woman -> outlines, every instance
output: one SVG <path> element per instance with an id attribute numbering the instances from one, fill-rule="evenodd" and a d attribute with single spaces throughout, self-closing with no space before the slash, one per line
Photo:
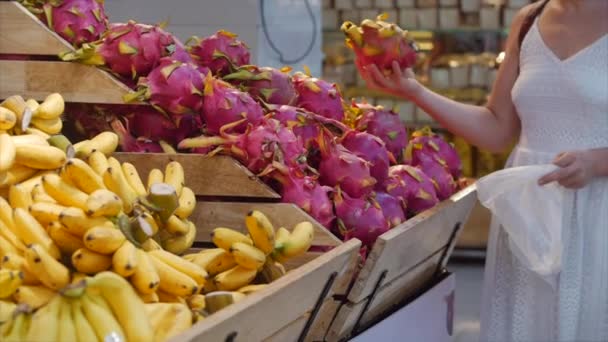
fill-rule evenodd
<path id="1" fill-rule="evenodd" d="M 539 179 L 539 185 L 556 182 L 575 192 L 572 202 L 564 206 L 563 239 L 562 269 L 555 289 L 524 267 L 509 250 L 506 233 L 496 224 L 492 224 L 485 273 L 481 331 L 481 341 L 608 341 L 608 0 L 549 0 L 535 3 L 523 8 L 513 20 L 505 55 L 486 108 L 457 103 L 434 93 L 417 83 L 411 70 L 401 71 L 395 62 L 391 76 L 383 76 L 374 65 L 361 71 L 370 86 L 413 101 L 453 133 L 463 137 L 473 144 L 490 150 L 502 151 L 519 136 L 519 142 L 509 159 L 509 166 L 555 163 L 557 170 Z M 517 40 L 520 32 L 524 41 Z"/>

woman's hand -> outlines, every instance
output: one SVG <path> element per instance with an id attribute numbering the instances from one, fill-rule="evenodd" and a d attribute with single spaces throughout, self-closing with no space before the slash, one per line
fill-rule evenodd
<path id="1" fill-rule="evenodd" d="M 415 78 L 413 71 L 409 68 L 403 71 L 401 70 L 397 61 L 393 61 L 392 66 L 393 70 L 392 74 L 386 76 L 373 64 L 366 66 L 359 66 L 360 74 L 367 83 L 368 87 L 389 93 L 396 96 L 403 97 L 410 100 L 414 100 L 420 91 L 422 87 Z"/>
<path id="2" fill-rule="evenodd" d="M 560 153 L 555 159 L 553 163 L 561 168 L 554 171 L 540 178 L 538 183 L 541 185 L 547 184 L 555 181 L 566 188 L 577 189 L 584 187 L 596 176 L 597 165 L 596 164 L 596 159 L 592 150 L 584 150 L 580 151 L 575 151 Z"/>

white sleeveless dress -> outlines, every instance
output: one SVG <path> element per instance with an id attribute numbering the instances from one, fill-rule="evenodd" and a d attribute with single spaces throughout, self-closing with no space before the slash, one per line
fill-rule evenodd
<path id="1" fill-rule="evenodd" d="M 481 315 L 481 342 L 515 342 L 519 341 L 542 342 L 565 341 L 571 342 L 608 341 L 608 176 L 594 180 L 584 188 L 577 190 L 564 206 L 562 270 L 558 279 L 558 287 L 554 289 L 538 276 L 524 268 L 509 250 L 507 236 L 494 219 L 491 230 L 486 263 Z M 520 74 L 512 90 L 512 97 L 521 121 L 521 134 L 519 143 L 511 155 L 508 166 L 517 166 L 550 163 L 559 152 L 608 147 L 608 34 L 571 57 L 561 60 L 546 46 L 538 29 L 538 25 L 535 21 L 523 41 L 520 53 Z"/>

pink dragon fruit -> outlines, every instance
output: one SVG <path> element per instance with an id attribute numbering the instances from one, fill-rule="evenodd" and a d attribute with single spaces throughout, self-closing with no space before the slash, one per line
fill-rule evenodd
<path id="1" fill-rule="evenodd" d="M 327 82 L 323 80 L 311 77 L 301 73 L 296 73 L 293 77 L 293 81 L 298 94 L 297 105 L 319 115 L 339 121 L 344 120 L 344 111 L 340 92 L 336 85 Z"/>
<path id="2" fill-rule="evenodd" d="M 186 63 L 191 61 L 190 56 L 185 52 L 183 44 L 173 36 L 159 27 L 130 21 L 126 23 L 111 24 L 109 28 L 98 42 L 83 45 L 80 49 L 74 52 L 67 52 L 59 55 L 64 61 L 79 61 L 84 64 L 97 65 L 104 65 L 116 74 L 127 79 L 135 80 L 141 76 L 147 76 L 159 63 L 162 57 L 172 56 L 173 59 Z"/>
<path id="3" fill-rule="evenodd" d="M 370 175 L 376 179 L 378 185 L 381 185 L 385 181 L 388 176 L 389 162 L 389 154 L 385 147 L 384 142 L 377 137 L 371 134 L 365 132 L 349 131 L 341 139 L 341 144 L 357 156 L 370 163 Z"/>
<path id="4" fill-rule="evenodd" d="M 220 30 L 213 35 L 200 40 L 198 37 L 193 37 L 189 40 L 187 49 L 193 59 L 199 66 L 208 68 L 214 75 L 224 75 L 230 73 L 237 67 L 249 64 L 250 58 L 249 49 L 245 43 L 237 39 L 237 35 L 228 31 Z"/>
<path id="5" fill-rule="evenodd" d="M 319 148 L 321 155 L 321 159 L 319 167 L 320 179 L 322 184 L 334 187 L 339 186 L 345 192 L 354 197 L 362 197 L 370 193 L 377 181 L 370 175 L 370 170 L 368 162 L 358 157 L 343 146 L 334 142 L 331 137 L 328 137 L 328 133 L 323 133 L 319 139 Z"/>
<path id="6" fill-rule="evenodd" d="M 367 104 L 353 104 L 352 110 L 357 113 L 356 129 L 361 130 L 379 137 L 384 142 L 388 151 L 392 153 L 395 160 L 399 162 L 402 158 L 403 152 L 407 145 L 407 130 L 405 126 L 401 121 L 397 113 L 387 110 L 380 106 L 375 107 Z"/>
<path id="7" fill-rule="evenodd" d="M 113 130 L 119 137 L 119 144 L 123 152 L 151 153 L 162 153 L 163 150 L 160 144 L 145 138 L 135 138 L 130 134 L 122 123 L 117 118 L 111 122 L 111 126 Z"/>
<path id="8" fill-rule="evenodd" d="M 125 118 L 127 118 L 127 123 L 126 127 L 129 132 L 135 136 L 145 138 L 156 141 L 162 140 L 172 144 L 177 143 L 176 134 L 177 136 L 177 127 L 173 121 L 163 114 L 153 108 L 146 106 L 134 106 L 134 108 L 129 111 L 124 113 Z"/>
<path id="9" fill-rule="evenodd" d="M 423 171 L 427 175 L 431 178 L 436 189 L 437 196 L 440 201 L 448 198 L 457 191 L 458 186 L 454 179 L 447 169 L 440 164 L 439 162 L 427 155 L 421 154 L 417 167 Z"/>
<path id="10" fill-rule="evenodd" d="M 78 47 L 85 43 L 93 42 L 99 39 L 103 33 L 107 30 L 108 20 L 103 7 L 103 0 L 61 0 L 59 1 L 50 1 L 43 6 L 47 25 L 54 31 L 73 45 Z"/>
<path id="11" fill-rule="evenodd" d="M 165 57 L 159 60 L 159 65 L 150 72 L 147 77 L 140 77 L 138 84 L 138 92 L 126 94 L 123 99 L 127 102 L 131 102 L 135 100 L 143 101 L 147 100 L 155 107 L 162 111 L 176 115 L 187 114 L 198 115 L 202 109 L 203 103 L 203 76 L 194 65 L 173 60 L 171 57 Z"/>
<path id="12" fill-rule="evenodd" d="M 460 158 L 454 147 L 449 143 L 433 132 L 428 126 L 412 133 L 412 138 L 407 147 L 405 153 L 405 161 L 409 164 L 414 165 L 418 165 L 423 155 L 428 156 L 447 168 L 454 179 L 458 179 L 461 175 L 462 170 L 462 166 Z"/>
<path id="13" fill-rule="evenodd" d="M 412 41 L 408 39 L 408 32 L 403 30 L 395 24 L 387 23 L 388 15 L 384 14 L 379 16 L 376 21 L 369 19 L 362 20 L 360 27 L 349 21 L 343 22 L 341 29 L 346 36 L 346 43 L 348 47 L 354 50 L 356 57 L 355 63 L 360 70 L 369 65 L 375 64 L 379 69 L 386 74 L 392 73 L 392 65 L 393 61 L 397 61 L 402 69 L 413 67 L 416 62 L 416 48 Z"/>
<path id="14" fill-rule="evenodd" d="M 251 96 L 264 102 L 269 104 L 286 105 L 291 105 L 295 103 L 297 94 L 291 78 L 288 73 L 291 69 L 287 67 L 280 70 L 269 67 L 259 67 L 251 65 L 247 65 L 240 68 L 235 72 L 223 77 L 223 79 L 229 82 L 240 86 L 243 90 L 248 92 Z"/>
<path id="15" fill-rule="evenodd" d="M 375 194 L 375 198 L 382 210 L 384 216 L 388 221 L 391 227 L 397 226 L 406 220 L 403 201 L 384 192 L 378 192 Z"/>
<path id="16" fill-rule="evenodd" d="M 85 139 L 89 139 L 102 132 L 111 130 L 109 122 L 116 116 L 112 113 L 118 113 L 126 107 L 121 105 L 112 106 L 113 110 L 108 110 L 106 105 L 77 103 L 66 103 L 64 111 L 66 131 L 67 130 L 73 129 L 75 134 Z"/>
<path id="17" fill-rule="evenodd" d="M 202 115 L 203 120 L 206 124 L 206 132 L 209 134 L 219 134 L 222 127 L 240 120 L 241 124 L 235 126 L 231 126 L 231 132 L 243 133 L 249 124 L 257 125 L 262 121 L 264 114 L 261 106 L 246 93 L 240 91 L 224 81 L 215 78 L 209 73 L 206 77 L 204 83 L 204 95 Z M 243 117 L 247 120 L 242 121 Z"/>
<path id="18" fill-rule="evenodd" d="M 439 202 L 433 182 L 431 178 L 418 168 L 408 165 L 396 165 L 389 168 L 389 177 L 385 182 L 386 192 L 395 197 L 402 200 L 406 203 L 408 212 L 412 214 L 416 214 L 421 212 L 434 206 Z"/>
<path id="19" fill-rule="evenodd" d="M 384 216 L 379 204 L 372 198 L 353 198 L 338 188 L 333 198 L 338 225 L 338 233 L 345 241 L 354 238 L 361 240 L 363 245 L 371 248 L 378 237 L 390 229 L 389 224 Z"/>
<path id="20" fill-rule="evenodd" d="M 281 192 L 282 201 L 286 203 L 292 203 L 300 207 L 325 227 L 331 227 L 335 217 L 333 211 L 333 205 L 328 194 L 333 188 L 321 185 L 312 177 L 303 175 L 299 169 L 294 169 L 290 168 L 286 173 L 275 171 L 270 176 L 281 184 Z"/>

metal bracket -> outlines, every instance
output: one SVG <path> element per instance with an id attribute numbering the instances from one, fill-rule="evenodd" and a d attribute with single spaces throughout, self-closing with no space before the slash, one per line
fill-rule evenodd
<path id="1" fill-rule="evenodd" d="M 226 342 L 233 342 L 235 341 L 238 334 L 239 333 L 232 331 L 234 332 L 232 332 L 226 336 L 225 341 Z"/>
<path id="2" fill-rule="evenodd" d="M 436 269 L 435 274 L 440 274 L 445 266 L 452 250 L 456 242 L 456 237 L 461 228 L 461 222 L 457 222 L 454 226 L 447 244 L 443 252 L 441 257 Z"/>
<path id="3" fill-rule="evenodd" d="M 351 335 L 354 336 L 359 333 L 361 321 L 369 308 L 371 304 L 378 292 L 387 274 L 388 274 L 388 270 L 384 269 L 379 277 L 361 312 L 359 315 L 351 332 Z"/>
<path id="4" fill-rule="evenodd" d="M 312 325 L 322 306 L 324 301 L 333 285 L 334 282 L 339 272 L 335 271 L 329 276 L 323 288 L 307 321 L 297 340 L 299 342 L 303 342 L 309 331 Z"/>

